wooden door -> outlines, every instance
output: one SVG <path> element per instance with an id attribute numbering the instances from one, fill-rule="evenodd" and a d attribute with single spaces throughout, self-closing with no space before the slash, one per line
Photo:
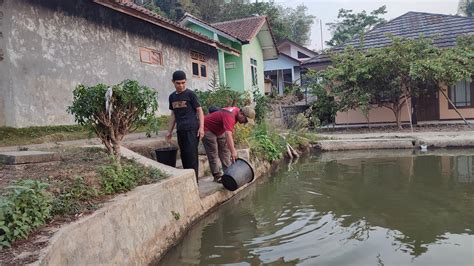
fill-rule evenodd
<path id="1" fill-rule="evenodd" d="M 415 106 L 417 121 L 428 121 L 439 120 L 439 93 L 437 88 L 430 87 L 424 90 L 417 97 Z"/>

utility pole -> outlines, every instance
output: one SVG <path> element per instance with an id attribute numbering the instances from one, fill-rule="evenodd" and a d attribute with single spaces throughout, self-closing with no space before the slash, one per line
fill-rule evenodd
<path id="1" fill-rule="evenodd" d="M 321 51 L 323 51 L 323 32 L 322 23 L 322 19 L 320 19 L 320 24 L 319 22 L 320 26 L 320 30 L 321 44 Z"/>

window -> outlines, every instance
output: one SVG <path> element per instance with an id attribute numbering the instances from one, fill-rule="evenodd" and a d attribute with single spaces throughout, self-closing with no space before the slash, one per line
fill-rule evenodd
<path id="1" fill-rule="evenodd" d="M 465 80 L 464 80 L 457 82 L 455 85 L 450 88 L 449 93 L 450 100 L 453 102 L 456 107 L 474 107 L 474 90 L 472 85 L 470 81 Z M 452 108 L 452 106 L 449 107 Z"/>
<path id="2" fill-rule="evenodd" d="M 144 63 L 158 65 L 162 65 L 163 63 L 162 57 L 162 53 L 156 50 L 148 48 L 140 47 L 139 49 L 140 61 Z"/>
<path id="3" fill-rule="evenodd" d="M 257 61 L 255 59 L 251 58 L 250 60 L 251 66 L 251 70 L 252 84 L 253 86 L 257 86 L 258 84 L 257 67 Z"/>
<path id="4" fill-rule="evenodd" d="M 199 63 L 193 62 L 192 63 L 192 71 L 194 76 L 199 76 Z"/>
<path id="5" fill-rule="evenodd" d="M 194 51 L 190 51 L 192 67 L 193 76 L 196 77 L 201 77 L 206 78 L 207 76 L 207 71 L 206 58 L 204 54 Z"/>
<path id="6" fill-rule="evenodd" d="M 298 58 L 309 58 L 311 57 L 307 55 L 298 51 L 297 54 Z"/>
<path id="7" fill-rule="evenodd" d="M 201 77 L 207 77 L 206 66 L 205 64 L 201 64 L 201 70 L 200 68 L 201 72 Z"/>

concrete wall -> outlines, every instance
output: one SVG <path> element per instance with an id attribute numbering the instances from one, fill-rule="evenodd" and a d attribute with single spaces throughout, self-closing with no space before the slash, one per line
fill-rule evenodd
<path id="1" fill-rule="evenodd" d="M 367 124 L 367 119 L 359 109 L 354 109 L 346 112 L 338 112 L 336 116 L 336 124 Z M 371 109 L 369 113 L 370 123 L 395 123 L 396 121 L 393 111 L 385 107 L 376 107 Z M 409 118 L 407 110 L 406 105 L 403 105 L 401 113 L 401 121 L 409 121 Z M 408 103 L 410 106 L 410 101 Z"/>
<path id="2" fill-rule="evenodd" d="M 175 169 L 139 155 L 123 147 L 122 155 L 147 166 L 156 167 L 168 173 L 172 176 L 158 183 L 139 187 L 115 198 L 91 215 L 64 226 L 53 236 L 47 247 L 42 250 L 40 257 L 33 265 L 146 265 L 159 258 L 182 237 L 193 223 L 216 206 L 226 201 L 247 187 L 246 185 L 233 192 L 221 189 L 205 197 L 200 197 L 199 190 L 192 170 Z M 257 178 L 270 169 L 270 164 L 263 164 L 256 168 L 255 177 Z"/>
<path id="3" fill-rule="evenodd" d="M 305 112 L 309 107 L 309 105 L 294 105 L 290 106 L 281 106 L 282 114 L 285 125 L 290 128 L 293 127 L 294 123 L 296 122 L 296 118 L 298 114 L 305 113 Z"/>
<path id="4" fill-rule="evenodd" d="M 336 124 L 364 124 L 368 122 L 365 117 L 359 109 L 354 110 L 350 110 L 346 112 L 338 112 L 336 116 Z M 390 109 L 383 107 L 378 107 L 371 110 L 369 114 L 371 124 L 372 123 L 392 123 L 396 122 L 395 117 L 393 113 Z M 454 109 L 449 109 L 448 106 L 449 105 L 447 100 L 440 92 L 439 100 L 440 120 L 459 120 L 461 119 L 457 113 Z M 474 119 L 474 108 L 458 108 L 459 112 L 467 119 Z M 406 105 L 404 105 L 402 111 L 402 121 L 409 121 L 409 118 L 407 110 Z M 444 92 L 448 95 L 447 87 L 443 87 Z"/>
<path id="5" fill-rule="evenodd" d="M 224 57 L 224 64 L 227 63 L 233 63 L 235 67 L 231 68 L 225 68 L 226 78 L 226 86 L 227 86 L 234 90 L 239 91 L 244 91 L 245 84 L 244 83 L 244 78 L 242 56 L 238 57 L 230 54 L 225 54 Z"/>
<path id="6" fill-rule="evenodd" d="M 461 119 L 460 117 L 454 109 L 449 109 L 449 104 L 447 99 L 440 92 L 439 101 L 440 119 Z M 458 108 L 459 112 L 467 119 L 471 119 L 474 118 L 474 108 Z M 448 96 L 448 90 L 446 86 L 445 85 L 442 89 Z"/>
<path id="7" fill-rule="evenodd" d="M 259 39 L 255 38 L 248 44 L 242 46 L 242 59 L 243 63 L 244 83 L 244 89 L 252 91 L 252 79 L 250 59 L 252 58 L 257 60 L 257 80 L 258 78 L 257 86 L 263 94 L 264 90 L 264 65 L 263 54 Z"/>
<path id="8" fill-rule="evenodd" d="M 18 127 L 69 124 L 73 123 L 73 117 L 66 112 L 66 108 L 72 103 L 72 91 L 77 84 L 93 85 L 99 83 L 115 84 L 125 79 L 134 79 L 157 90 L 159 94 L 160 113 L 168 113 L 167 97 L 174 89 L 170 80 L 173 70 L 182 69 L 188 73 L 188 87 L 194 89 L 208 89 L 209 78 L 192 78 L 190 50 L 194 50 L 207 55 L 207 70 L 208 74 L 218 70 L 217 55 L 216 49 L 159 27 L 86 0 L 72 0 L 68 1 L 54 0 L 35 1 L 31 0 L 0 0 L 3 4 L 0 8 L 4 14 L 1 27 L 4 36 L 0 40 L 0 47 L 5 47 L 6 55 L 4 60 L 0 62 L 0 95 L 3 101 L 0 105 L 0 125 Z M 140 62 L 139 47 L 147 47 L 161 51 L 163 58 L 163 65 L 153 65 Z"/>
<path id="9" fill-rule="evenodd" d="M 301 60 L 307 60 L 316 55 L 316 52 L 310 53 L 307 50 L 299 48 L 298 46 L 292 45 L 289 43 L 284 44 L 286 45 L 282 45 L 278 47 L 279 51 L 294 58 L 298 58 L 298 52 L 300 52 L 304 54 L 309 56 L 309 58 L 299 58 Z"/>
<path id="10" fill-rule="evenodd" d="M 0 0 L 0 126 L 5 125 L 6 123 L 6 110 L 10 109 L 12 101 L 11 92 L 11 87 L 8 80 L 10 69 L 9 62 L 6 58 L 6 46 L 7 42 L 5 37 L 8 31 L 6 25 L 11 23 L 7 20 L 9 17 L 9 13 L 3 0 Z"/>
<path id="11" fill-rule="evenodd" d="M 264 71 L 278 70 L 281 69 L 292 69 L 295 67 L 299 67 L 299 63 L 288 58 L 288 57 L 280 55 L 278 59 L 270 60 L 265 60 L 264 62 L 265 68 L 264 66 Z"/>

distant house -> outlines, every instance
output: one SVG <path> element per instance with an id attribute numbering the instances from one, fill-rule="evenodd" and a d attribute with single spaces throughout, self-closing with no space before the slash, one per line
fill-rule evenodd
<path id="1" fill-rule="evenodd" d="M 291 87 L 294 83 L 301 85 L 301 73 L 304 69 L 300 68 L 300 64 L 312 58 L 318 54 L 290 40 L 284 40 L 279 43 L 277 47 L 280 53 L 279 57 L 277 59 L 265 60 L 265 71 L 264 73 L 266 78 L 270 79 L 280 95 L 283 94 L 285 87 Z"/>
<path id="2" fill-rule="evenodd" d="M 456 37 L 463 35 L 469 35 L 474 34 L 474 18 L 416 12 L 409 12 L 390 21 L 385 24 L 366 33 L 364 40 L 364 48 L 374 48 L 383 47 L 390 44 L 390 40 L 386 34 L 389 33 L 396 37 L 417 38 L 422 34 L 427 37 L 432 37 L 434 45 L 441 48 L 456 46 Z M 460 119 L 458 115 L 442 94 L 440 94 L 438 88 L 427 88 L 424 93 L 411 103 L 414 110 L 413 118 L 419 121 L 450 120 L 455 120 Z M 474 81 L 462 80 L 450 88 L 442 88 L 446 93 L 465 118 L 474 119 Z M 336 117 L 335 124 L 365 124 L 367 120 L 359 110 L 349 110 L 351 111 L 338 113 Z M 370 121 L 376 123 L 391 123 L 395 122 L 395 118 L 391 110 L 384 107 L 375 107 L 369 112 Z M 314 57 L 302 64 L 303 67 L 319 70 L 323 69 L 332 64 L 329 56 L 325 54 L 321 54 Z M 346 45 L 351 45 L 357 47 L 360 43 L 358 38 L 354 38 L 343 46 L 335 47 L 334 51 L 342 51 Z M 402 122 L 409 122 L 409 116 L 405 106 L 402 112 Z"/>
<path id="3" fill-rule="evenodd" d="M 126 79 L 134 79 L 158 90 L 159 112 L 168 114 L 167 97 L 174 89 L 170 80 L 173 70 L 182 69 L 188 74 L 189 87 L 193 89 L 208 89 L 209 74 L 218 70 L 218 50 L 239 56 L 239 51 L 155 14 L 126 0 L 44 0 L 40 1 L 20 0 L 1 0 L 0 5 L 0 126 L 22 127 L 67 124 L 74 124 L 73 117 L 65 111 L 72 101 L 72 90 L 80 83 L 90 85 L 101 83 L 114 84 Z M 196 67 L 200 71 L 194 76 Z"/>
<path id="4" fill-rule="evenodd" d="M 219 49 L 218 53 L 219 57 L 219 81 L 221 85 L 224 85 L 238 91 L 251 90 L 256 87 L 263 92 L 264 88 L 264 60 L 274 59 L 278 57 L 278 52 L 270 26 L 265 16 L 253 17 L 211 24 L 204 21 L 189 14 L 187 14 L 181 19 L 180 24 L 200 33 L 221 43 L 236 49 L 241 54 L 231 53 Z"/>

